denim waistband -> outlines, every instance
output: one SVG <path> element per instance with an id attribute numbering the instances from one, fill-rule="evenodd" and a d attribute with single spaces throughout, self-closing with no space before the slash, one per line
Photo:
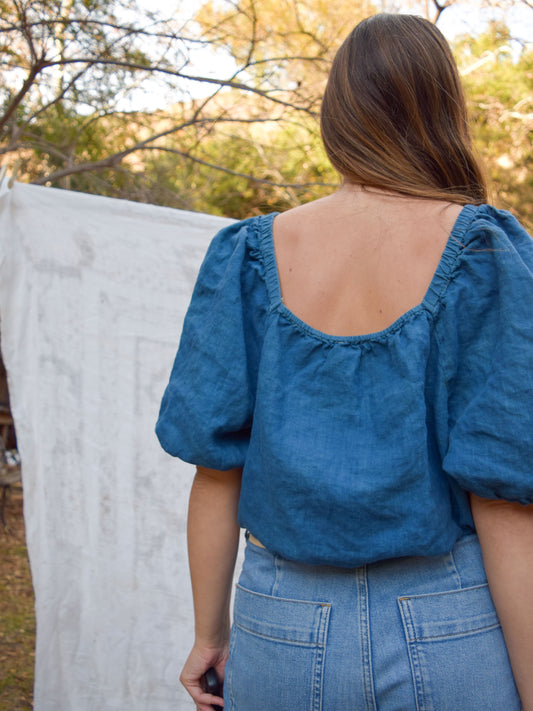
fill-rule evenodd
<path id="1" fill-rule="evenodd" d="M 462 588 L 486 583 L 486 576 L 477 534 L 470 534 L 458 540 L 447 554 L 436 556 L 423 556 L 389 559 L 369 564 L 357 569 L 333 568 L 329 566 L 316 566 L 288 560 L 270 552 L 248 532 L 246 532 L 247 544 L 251 551 L 262 559 L 262 566 L 265 571 L 272 565 L 272 574 L 277 578 L 283 574 L 301 577 L 312 576 L 315 586 L 322 577 L 333 575 L 339 578 L 352 576 L 359 570 L 364 570 L 366 575 L 378 580 L 389 581 L 392 587 L 400 589 L 399 595 L 404 593 L 400 590 L 405 586 L 425 589 L 428 584 L 434 590 Z"/>

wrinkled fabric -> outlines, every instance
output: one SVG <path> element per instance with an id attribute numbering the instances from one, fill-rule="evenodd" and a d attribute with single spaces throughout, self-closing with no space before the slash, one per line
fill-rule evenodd
<path id="1" fill-rule="evenodd" d="M 445 554 L 459 538 L 474 531 L 466 492 L 524 503 L 533 502 L 533 241 L 511 215 L 490 206 L 462 208 L 423 301 L 380 333 L 348 337 L 326 335 L 301 321 L 282 302 L 272 236 L 273 215 L 252 218 L 222 230 L 212 242 L 200 272 L 156 428 L 166 451 L 189 462 L 218 469 L 244 466 L 239 521 L 273 553 L 300 562 L 353 567 L 392 557 Z"/>
<path id="2" fill-rule="evenodd" d="M 22 464 L 26 537 L 34 587 L 37 630 L 34 711 L 191 711 L 191 699 L 177 679 L 194 639 L 192 605 L 185 539 L 187 500 L 194 469 L 162 452 L 153 430 L 183 319 L 203 256 L 214 233 L 231 221 L 211 216 L 44 187 L 18 184 L 0 197 L 0 301 L 2 352 L 8 373 L 11 401 Z"/>

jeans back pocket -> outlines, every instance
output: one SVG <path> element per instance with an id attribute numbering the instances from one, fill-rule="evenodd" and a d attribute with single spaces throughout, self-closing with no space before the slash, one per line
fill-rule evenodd
<path id="1" fill-rule="evenodd" d="M 418 711 L 519 711 L 521 707 L 500 625 L 487 584 L 478 586 L 445 592 L 402 597 L 398 599 L 410 660 Z"/>
<path id="2" fill-rule="evenodd" d="M 313 602 L 280 598 L 251 591 L 238 585 L 235 598 L 233 624 L 230 647 L 230 657 L 227 664 L 224 695 L 227 707 L 232 711 L 294 711 L 298 709 L 321 711 L 324 661 L 328 625 L 331 607 L 329 603 Z"/>

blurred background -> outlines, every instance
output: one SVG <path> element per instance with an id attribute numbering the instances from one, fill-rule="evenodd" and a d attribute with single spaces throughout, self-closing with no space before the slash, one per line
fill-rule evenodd
<path id="1" fill-rule="evenodd" d="M 428 0 L 416 1 L 324 0 L 165 0 L 158 2 L 124 0 L 9 0 L 0 2 L 0 161 L 17 180 L 238 218 L 272 210 L 281 210 L 322 195 L 339 181 L 320 146 L 317 113 L 330 62 L 342 39 L 359 20 L 378 11 L 423 14 L 440 27 L 451 43 L 467 89 L 475 142 L 492 178 L 492 201 L 511 210 L 532 230 L 533 226 L 533 3 L 529 0 Z"/>

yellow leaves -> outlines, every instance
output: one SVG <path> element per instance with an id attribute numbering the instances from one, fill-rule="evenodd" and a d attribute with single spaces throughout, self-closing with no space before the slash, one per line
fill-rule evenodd
<path id="1" fill-rule="evenodd" d="M 215 7 L 212 2 L 203 6 L 194 18 L 200 25 L 202 35 L 219 46 L 223 46 L 253 71 L 266 73 L 272 67 L 278 66 L 286 76 L 297 82 L 307 80 L 319 73 L 326 75 L 328 64 L 343 38 L 354 25 L 365 16 L 375 12 L 375 7 L 365 2 L 356 3 L 345 0 L 330 2 L 322 0 L 240 0 L 236 4 L 225 1 Z M 319 60 L 326 60 L 322 67 Z"/>

